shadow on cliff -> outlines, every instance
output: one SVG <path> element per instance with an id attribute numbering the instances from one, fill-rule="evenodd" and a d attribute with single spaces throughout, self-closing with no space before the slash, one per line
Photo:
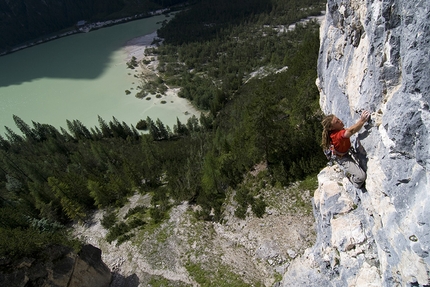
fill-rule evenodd
<path id="1" fill-rule="evenodd" d="M 110 283 L 109 287 L 138 287 L 140 283 L 138 276 L 135 274 L 129 275 L 131 276 L 126 277 L 120 274 L 116 273 L 114 273 L 112 279 L 111 283 Z"/>
<path id="2" fill-rule="evenodd" d="M 370 130 L 372 126 L 371 124 L 366 124 L 364 127 L 364 131 L 360 132 L 355 143 L 356 156 L 358 161 L 360 165 L 367 174 L 368 166 L 368 161 L 367 152 L 361 142 L 363 140 L 369 136 Z"/>

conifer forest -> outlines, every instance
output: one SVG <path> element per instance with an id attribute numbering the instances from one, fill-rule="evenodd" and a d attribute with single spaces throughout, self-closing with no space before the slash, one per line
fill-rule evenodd
<path id="1" fill-rule="evenodd" d="M 34 255 L 46 246 L 52 244 L 63 244 L 79 248 L 79 241 L 70 237 L 68 228 L 72 222 L 83 221 L 96 209 L 112 210 L 122 206 L 134 193 L 151 194 L 151 209 L 135 211 L 146 215 L 127 224 L 115 224 L 115 218 L 105 217 L 102 223 L 110 229 L 109 239 L 128 240 L 131 229 L 161 222 L 168 216 L 170 207 L 185 200 L 201 207 L 195 215 L 199 220 L 220 220 L 227 189 L 237 187 L 257 163 L 266 162 L 268 167 L 264 180 L 271 185 L 287 185 L 316 175 L 327 162 L 320 146 L 322 112 L 319 108 L 319 95 L 316 85 L 319 42 L 319 24 L 313 20 L 297 24 L 294 30 L 286 31 L 290 25 L 308 17 L 320 15 L 326 4 L 318 0 L 200 0 L 176 14 L 172 20 L 163 24 L 157 34 L 164 42 L 156 48 L 147 49 L 146 53 L 158 58 L 159 77 L 151 87 L 142 87 L 143 91 L 163 86 L 180 87 L 180 96 L 187 99 L 203 113 L 200 118 L 192 117 L 185 123 L 179 121 L 172 127 L 166 126 L 158 119 L 145 118 L 132 127 L 117 119 L 99 119 L 99 126 L 86 127 L 77 119 L 68 119 L 66 127 L 58 129 L 46 124 L 34 122 L 26 123 L 16 114 L 14 119 L 20 133 L 8 128 L 6 133 L 0 137 L 0 256 L 15 258 Z M 250 206 L 257 216 L 264 214 L 264 199 L 242 189 L 235 195 L 239 205 L 236 216 L 243 216 L 243 211 Z"/>

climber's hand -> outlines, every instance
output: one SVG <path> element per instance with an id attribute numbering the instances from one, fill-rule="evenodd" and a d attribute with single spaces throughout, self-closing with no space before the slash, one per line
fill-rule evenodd
<path id="1" fill-rule="evenodd" d="M 365 121 L 366 123 L 370 117 L 370 112 L 366 110 L 364 110 L 361 115 L 360 120 L 361 121 L 362 121 L 364 125 Z"/>

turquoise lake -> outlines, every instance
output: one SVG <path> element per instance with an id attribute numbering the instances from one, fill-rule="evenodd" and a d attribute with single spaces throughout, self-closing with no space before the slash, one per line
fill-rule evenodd
<path id="1" fill-rule="evenodd" d="M 183 124 L 194 114 L 199 117 L 198 113 L 188 101 L 171 94 L 158 99 L 152 96 L 151 100 L 139 99 L 135 97 L 140 80 L 134 77 L 135 70 L 127 69 L 127 58 L 126 45 L 131 39 L 153 33 L 160 27 L 166 16 L 160 15 L 100 29 L 86 33 L 75 34 L 28 48 L 0 57 L 0 135 L 4 135 L 6 126 L 18 132 L 12 117 L 17 115 L 32 127 L 32 121 L 67 129 L 66 120 L 79 120 L 89 128 L 98 126 L 98 115 L 108 122 L 114 117 L 120 121 L 132 125 L 149 116 L 155 121 L 157 117 L 172 128 L 178 117 Z M 130 90 L 132 94 L 126 95 L 125 90 Z"/>

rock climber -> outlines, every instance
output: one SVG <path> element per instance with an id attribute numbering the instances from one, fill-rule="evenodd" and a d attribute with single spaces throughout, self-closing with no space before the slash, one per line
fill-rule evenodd
<path id="1" fill-rule="evenodd" d="M 327 155 L 328 154 L 341 166 L 345 174 L 354 186 L 358 188 L 362 187 L 366 179 L 366 174 L 359 164 L 351 155 L 351 144 L 350 137 L 359 131 L 368 120 L 371 114 L 368 111 L 364 110 L 361 115 L 358 121 L 353 125 L 351 127 L 345 128 L 343 122 L 333 114 L 326 116 L 321 122 L 323 127 L 322 136 L 322 146 Z"/>

